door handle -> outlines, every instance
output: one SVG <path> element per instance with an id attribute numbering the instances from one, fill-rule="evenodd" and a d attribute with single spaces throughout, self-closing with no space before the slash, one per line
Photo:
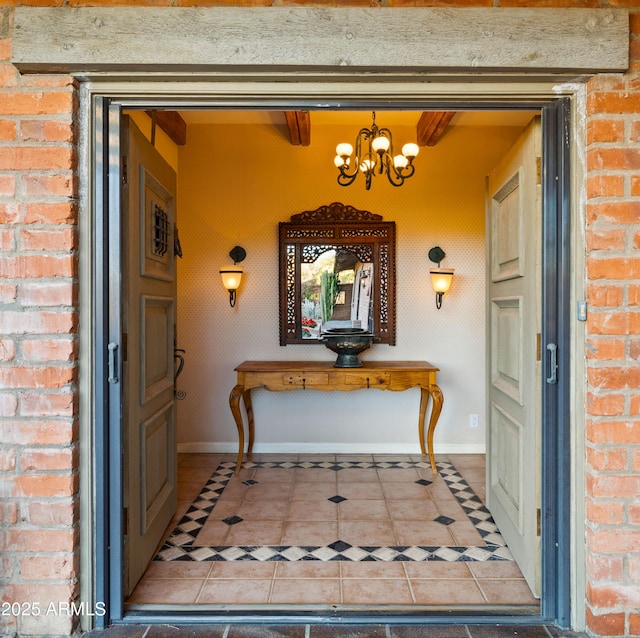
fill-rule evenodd
<path id="1" fill-rule="evenodd" d="M 557 344 L 553 343 L 549 343 L 546 348 L 549 353 L 550 357 L 550 376 L 545 380 L 549 384 L 557 384 L 558 379 L 557 378 L 558 363 L 557 362 Z"/>
<path id="2" fill-rule="evenodd" d="M 108 382 L 115 384 L 119 382 L 119 379 L 117 375 L 117 356 L 118 344 L 114 342 L 110 342 L 108 345 Z"/>

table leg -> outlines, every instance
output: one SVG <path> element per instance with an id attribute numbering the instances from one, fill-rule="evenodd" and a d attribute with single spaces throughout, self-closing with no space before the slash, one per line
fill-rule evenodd
<path id="1" fill-rule="evenodd" d="M 243 385 L 236 385 L 232 390 L 229 397 L 229 402 L 232 414 L 236 423 L 238 434 L 238 440 L 239 440 L 237 461 L 235 473 L 239 473 L 242 465 L 244 446 L 244 427 L 239 402 L 240 404 L 240 399 L 243 394 Z"/>
<path id="2" fill-rule="evenodd" d="M 426 443 L 431 467 L 434 474 L 438 474 L 433 448 L 433 439 L 436 426 L 441 412 L 443 401 L 443 396 L 440 389 L 437 385 L 433 385 L 428 388 L 421 388 L 421 393 L 419 423 L 419 436 L 422 456 L 427 456 L 427 450 L 425 447 L 425 440 L 424 423 L 429 397 L 431 397 L 433 403 L 430 417 Z"/>
<path id="3" fill-rule="evenodd" d="M 243 391 L 243 398 L 245 406 L 248 422 L 248 444 L 247 453 L 249 456 L 252 452 L 252 449 L 254 441 L 254 416 L 251 398 L 251 389 Z"/>

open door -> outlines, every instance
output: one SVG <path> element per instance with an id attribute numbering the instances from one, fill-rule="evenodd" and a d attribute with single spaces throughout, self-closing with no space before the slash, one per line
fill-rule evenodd
<path id="1" fill-rule="evenodd" d="M 540 501 L 540 363 L 539 342 L 541 307 L 540 285 L 541 221 L 541 138 L 540 121 L 537 116 L 487 178 L 487 240 L 488 274 L 487 280 L 488 386 L 487 505 L 534 595 L 540 596 L 540 538 L 539 523 Z"/>
<path id="2" fill-rule="evenodd" d="M 176 307 L 176 278 L 174 249 L 176 174 L 130 119 L 125 116 L 122 124 L 123 174 L 122 200 L 123 218 L 123 429 L 124 453 L 123 465 L 125 518 L 124 535 L 124 595 L 129 595 L 144 572 L 177 508 L 174 373 L 174 350 Z"/>

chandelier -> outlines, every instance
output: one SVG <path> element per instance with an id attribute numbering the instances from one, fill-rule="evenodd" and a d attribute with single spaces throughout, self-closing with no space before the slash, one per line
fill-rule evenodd
<path id="1" fill-rule="evenodd" d="M 405 180 L 413 176 L 415 169 L 413 162 L 419 151 L 418 145 L 414 143 L 407 143 L 402 148 L 402 154 L 393 155 L 393 143 L 391 131 L 386 128 L 379 128 L 375 121 L 375 111 L 372 115 L 373 121 L 370 129 L 361 128 L 355 141 L 355 159 L 352 165 L 353 146 L 347 143 L 337 144 L 334 162 L 339 171 L 337 181 L 342 187 L 352 184 L 360 172 L 366 178 L 366 190 L 370 189 L 374 174 L 380 175 L 385 174 L 392 186 L 401 186 Z M 351 165 L 353 170 L 349 172 Z"/>

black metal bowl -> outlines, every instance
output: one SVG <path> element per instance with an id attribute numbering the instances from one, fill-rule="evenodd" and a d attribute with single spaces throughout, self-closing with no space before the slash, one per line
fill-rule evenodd
<path id="1" fill-rule="evenodd" d="M 325 345 L 329 349 L 338 354 L 334 367 L 345 368 L 362 367 L 362 363 L 358 357 L 359 354 L 370 347 L 374 340 L 374 335 L 366 330 L 361 328 L 332 328 L 323 332 L 320 339 Z"/>

